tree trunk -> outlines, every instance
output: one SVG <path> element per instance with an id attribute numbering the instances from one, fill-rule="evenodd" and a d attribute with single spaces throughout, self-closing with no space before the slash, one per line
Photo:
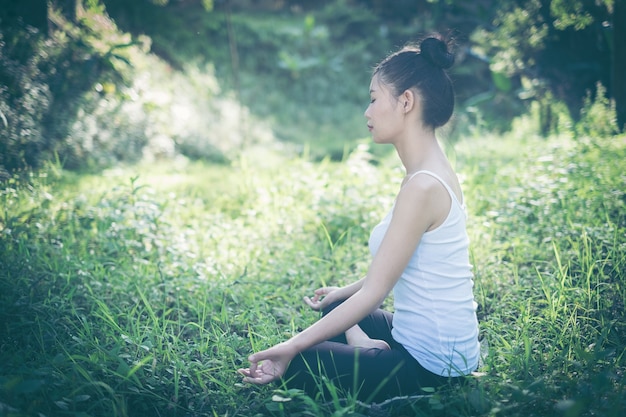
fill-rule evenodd
<path id="1" fill-rule="evenodd" d="M 613 62 L 612 81 L 613 87 L 612 95 L 615 100 L 618 126 L 621 132 L 625 132 L 626 120 L 626 41 L 626 11 L 626 0 L 614 0 L 613 21 Z"/>

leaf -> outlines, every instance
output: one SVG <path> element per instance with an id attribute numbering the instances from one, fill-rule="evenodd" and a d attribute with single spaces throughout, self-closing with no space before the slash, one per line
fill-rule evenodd
<path id="1" fill-rule="evenodd" d="M 91 397 L 92 396 L 86 394 L 84 395 L 79 395 L 75 397 L 74 397 L 73 401 L 76 402 L 81 402 L 88 401 Z"/>
<path id="2" fill-rule="evenodd" d="M 276 394 L 272 396 L 272 401 L 275 402 L 286 403 L 284 402 L 289 402 L 293 399 L 279 395 Z"/>
<path id="3" fill-rule="evenodd" d="M 473 96 L 468 99 L 464 102 L 464 107 L 468 107 L 475 106 L 482 103 L 493 99 L 495 95 L 493 91 L 485 91 L 487 92 L 480 93 Z"/>
<path id="4" fill-rule="evenodd" d="M 67 402 L 63 401 L 57 401 L 53 402 L 61 409 L 63 410 L 67 410 L 69 409 L 68 404 Z"/>
<path id="5" fill-rule="evenodd" d="M 493 72 L 491 73 L 494 84 L 499 91 L 505 92 L 509 92 L 512 88 L 512 84 L 510 78 L 505 74 L 501 72 Z"/>

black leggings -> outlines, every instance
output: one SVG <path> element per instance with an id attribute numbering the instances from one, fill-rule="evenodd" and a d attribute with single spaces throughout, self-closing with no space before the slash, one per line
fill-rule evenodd
<path id="1" fill-rule="evenodd" d="M 391 351 L 372 348 L 359 348 L 348 345 L 344 334 L 314 346 L 296 356 L 289 366 L 283 378 L 288 388 L 302 389 L 313 398 L 320 392 L 329 400 L 329 381 L 333 381 L 333 386 L 342 390 L 341 396 L 350 393 L 362 401 L 377 402 L 400 395 L 415 395 L 423 393 L 422 388 L 433 388 L 441 386 L 456 378 L 443 377 L 432 373 L 421 366 L 402 345 L 394 340 L 391 335 L 393 313 L 378 309 L 360 321 L 359 326 L 370 338 L 384 340 L 390 345 Z M 336 303 L 323 311 L 324 316 L 341 303 Z"/>

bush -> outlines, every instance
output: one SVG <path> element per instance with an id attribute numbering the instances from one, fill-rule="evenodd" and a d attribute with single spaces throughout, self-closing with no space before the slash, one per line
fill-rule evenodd
<path id="1" fill-rule="evenodd" d="M 28 28 L 24 32 L 22 37 L 15 39 L 9 36 L 8 43 L 14 47 L 7 46 L 7 38 L 0 32 L 0 180 L 8 178 L 10 172 L 33 166 L 39 166 L 42 152 L 48 147 L 42 132 L 42 121 L 50 106 L 51 96 L 45 77 L 38 67 L 38 55 L 31 56 L 20 62 L 15 56 L 19 54 L 27 55 L 24 50 L 38 49 L 39 39 L 37 32 Z"/>
<path id="2" fill-rule="evenodd" d="M 102 6 L 92 6 L 78 14 L 77 22 L 72 23 L 53 10 L 49 15 L 56 28 L 46 40 L 34 29 L 27 27 L 6 29 L 0 37 L 0 179 L 7 179 L 13 171 L 40 168 L 46 160 L 56 159 L 67 169 L 107 167 L 117 162 L 129 162 L 173 156 L 180 153 L 191 158 L 221 162 L 233 158 L 244 146 L 273 141 L 273 135 L 266 124 L 253 118 L 247 108 L 226 94 L 221 96 L 212 65 L 186 63 L 176 70 L 147 51 L 150 47 L 150 38 L 122 33 L 104 13 Z"/>
<path id="3" fill-rule="evenodd" d="M 586 136 L 595 138 L 612 136 L 619 133 L 615 102 L 606 97 L 606 89 L 602 84 L 598 83 L 596 87 L 595 97 L 592 97 L 592 93 L 588 92 L 584 100 L 581 112 L 581 117 L 575 127 L 576 133 L 580 136 Z"/>
<path id="4" fill-rule="evenodd" d="M 123 58 L 114 51 L 123 46 L 113 24 L 96 12 L 87 11 L 77 24 L 70 24 L 61 14 L 51 11 L 49 16 L 56 28 L 47 39 L 35 29 L 21 24 L 9 26 L 0 33 L 0 85 L 0 116 L 2 123 L 0 134 L 4 157 L 0 161 L 0 175 L 6 177 L 9 172 L 39 167 L 56 152 L 71 166 L 80 156 L 73 153 L 64 141 L 80 109 L 88 106 L 84 94 L 89 91 L 98 80 L 121 81 L 115 60 Z"/>

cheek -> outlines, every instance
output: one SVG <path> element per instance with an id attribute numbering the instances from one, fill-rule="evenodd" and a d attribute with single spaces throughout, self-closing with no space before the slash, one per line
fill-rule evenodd
<path id="1" fill-rule="evenodd" d="M 383 105 L 377 101 L 372 106 L 372 108 L 370 112 L 372 115 L 378 119 L 382 119 L 383 120 L 387 118 L 388 116 L 388 109 Z"/>

